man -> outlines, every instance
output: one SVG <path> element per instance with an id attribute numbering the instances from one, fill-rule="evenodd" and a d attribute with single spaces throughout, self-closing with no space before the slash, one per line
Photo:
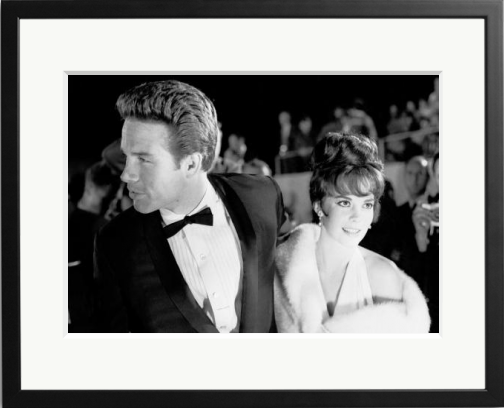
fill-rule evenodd
<path id="1" fill-rule="evenodd" d="M 198 89 L 178 81 L 164 81 L 140 85 L 119 96 L 116 106 L 124 121 L 120 145 L 127 159 L 121 178 L 127 185 L 134 206 L 114 219 L 99 233 L 95 243 L 96 278 L 102 290 L 101 309 L 102 332 L 222 332 L 269 332 L 273 323 L 273 278 L 274 256 L 278 232 L 284 220 L 283 202 L 279 187 L 271 178 L 233 174 L 221 175 L 207 174 L 213 164 L 219 128 L 215 109 L 211 101 Z"/>
<path id="2" fill-rule="evenodd" d="M 413 220 L 413 212 L 417 204 L 417 200 L 423 195 L 426 189 L 429 178 L 427 159 L 422 156 L 414 156 L 405 163 L 404 174 L 405 185 L 408 195 L 408 200 L 402 205 L 397 208 L 396 217 L 396 232 L 394 235 L 396 240 L 395 249 L 392 258 L 398 265 L 403 270 L 417 281 L 421 287 L 423 282 L 422 269 L 422 257 L 418 249 L 415 236 L 416 232 Z"/>
<path id="3" fill-rule="evenodd" d="M 429 179 L 428 166 L 428 162 L 426 158 L 422 156 L 414 156 L 407 161 L 405 167 L 405 186 L 408 193 L 408 205 L 410 209 L 413 209 L 417 201 L 425 192 Z"/>

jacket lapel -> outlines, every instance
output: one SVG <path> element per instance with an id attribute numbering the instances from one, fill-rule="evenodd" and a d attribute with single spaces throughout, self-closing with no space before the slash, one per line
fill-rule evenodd
<path id="1" fill-rule="evenodd" d="M 252 223 L 243 203 L 234 190 L 228 184 L 224 178 L 216 175 L 209 175 L 209 180 L 219 196 L 223 201 L 224 205 L 230 216 L 239 237 L 243 261 L 242 297 L 241 302 L 240 333 L 246 333 L 255 332 L 256 328 L 258 304 L 258 253 L 256 235 Z"/>
<path id="2" fill-rule="evenodd" d="M 183 277 L 162 229 L 162 219 L 158 210 L 152 213 L 144 216 L 144 232 L 150 254 L 156 271 L 167 293 L 186 320 L 199 332 L 206 333 L 218 332 L 215 327 L 207 316 L 197 303 Z"/>

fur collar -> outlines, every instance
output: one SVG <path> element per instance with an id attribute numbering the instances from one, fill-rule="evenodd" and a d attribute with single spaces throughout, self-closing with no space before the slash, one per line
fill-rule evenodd
<path id="1" fill-rule="evenodd" d="M 429 332 L 430 320 L 427 304 L 423 295 L 414 280 L 409 277 L 403 272 L 398 270 L 403 290 L 402 302 L 386 302 L 368 306 L 351 313 L 331 317 L 320 305 L 326 302 L 320 286 L 319 275 L 315 255 L 315 246 L 320 234 L 320 227 L 314 224 L 304 224 L 297 227 L 291 234 L 288 240 L 279 246 L 277 250 L 276 260 L 277 272 L 275 278 L 275 315 L 279 332 L 385 333 L 425 333 Z"/>

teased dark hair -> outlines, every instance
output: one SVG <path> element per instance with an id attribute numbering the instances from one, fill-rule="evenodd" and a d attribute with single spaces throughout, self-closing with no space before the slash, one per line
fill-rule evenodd
<path id="1" fill-rule="evenodd" d="M 167 141 L 167 147 L 179 165 L 181 159 L 193 153 L 201 153 L 203 157 L 202 167 L 204 171 L 208 171 L 213 163 L 218 134 L 219 130 L 216 111 L 214 105 L 204 93 L 192 86 L 178 81 L 168 80 L 156 82 L 146 83 L 133 88 L 120 95 L 116 103 L 116 108 L 123 119 L 133 118 L 144 120 L 162 121 L 168 125 L 173 132 Z"/>
<path id="2" fill-rule="evenodd" d="M 312 154 L 311 165 L 313 172 L 310 182 L 310 198 L 312 203 L 319 202 L 325 197 L 337 193 L 341 195 L 348 195 L 365 196 L 372 193 L 377 203 L 383 194 L 385 183 L 383 172 L 383 164 L 379 158 L 376 143 L 367 137 L 359 134 L 331 133 L 326 134 L 316 145 Z"/>

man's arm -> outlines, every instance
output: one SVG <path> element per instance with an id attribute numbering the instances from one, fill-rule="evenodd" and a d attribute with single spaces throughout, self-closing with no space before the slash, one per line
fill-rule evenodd
<path id="1" fill-rule="evenodd" d="M 272 177 L 268 176 L 269 180 L 270 179 L 274 186 L 276 190 L 277 196 L 276 203 L 277 221 L 278 219 L 277 231 L 277 235 L 280 236 L 280 231 L 285 222 L 289 219 L 286 213 L 283 200 L 283 196 L 280 188 L 278 184 Z"/>

